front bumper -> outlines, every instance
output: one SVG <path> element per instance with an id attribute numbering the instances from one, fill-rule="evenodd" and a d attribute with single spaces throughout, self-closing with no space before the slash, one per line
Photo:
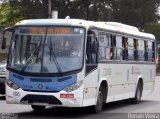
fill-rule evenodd
<path id="1" fill-rule="evenodd" d="M 63 91 L 53 93 L 47 92 L 35 92 L 25 91 L 21 89 L 15 90 L 6 85 L 6 102 L 12 104 L 23 104 L 34 105 L 38 105 L 51 106 L 49 105 L 56 106 L 73 107 L 82 107 L 83 103 L 83 91 L 84 87 L 83 85 L 76 90 L 72 91 L 73 92 L 68 93 L 62 90 Z M 63 94 L 70 94 L 75 96 L 73 97 L 62 97 Z"/>
<path id="2" fill-rule="evenodd" d="M 4 75 L 0 75 L 0 84 L 5 84 L 6 77 Z"/>

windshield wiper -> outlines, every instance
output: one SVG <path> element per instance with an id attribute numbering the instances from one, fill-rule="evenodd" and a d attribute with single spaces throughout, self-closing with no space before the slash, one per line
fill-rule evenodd
<path id="1" fill-rule="evenodd" d="M 27 60 L 25 65 L 24 66 L 21 70 L 23 72 L 32 61 L 35 56 L 39 57 L 38 56 L 39 52 L 41 44 L 42 44 L 42 40 L 41 38 L 39 45 L 37 49 L 35 49 L 35 50 Z"/>
<path id="2" fill-rule="evenodd" d="M 49 48 L 50 52 L 50 55 L 55 63 L 56 66 L 59 73 L 63 72 L 62 71 L 60 67 L 56 58 L 56 56 L 53 50 L 53 48 L 51 44 L 51 40 L 50 39 L 50 44 Z"/>

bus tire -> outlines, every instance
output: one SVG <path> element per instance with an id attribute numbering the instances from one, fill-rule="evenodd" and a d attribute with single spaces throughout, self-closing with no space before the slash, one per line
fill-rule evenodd
<path id="1" fill-rule="evenodd" d="M 141 82 L 138 82 L 138 84 L 136 90 L 135 96 L 132 100 L 133 103 L 135 104 L 139 104 L 141 100 L 142 94 L 142 86 Z"/>
<path id="2" fill-rule="evenodd" d="M 105 88 L 101 85 L 99 89 L 97 98 L 96 105 L 93 106 L 94 110 L 94 113 L 98 113 L 102 111 L 103 107 L 104 100 L 105 96 Z"/>
<path id="3" fill-rule="evenodd" d="M 32 109 L 36 112 L 40 112 L 44 111 L 45 107 L 45 106 L 32 105 L 31 104 Z"/>

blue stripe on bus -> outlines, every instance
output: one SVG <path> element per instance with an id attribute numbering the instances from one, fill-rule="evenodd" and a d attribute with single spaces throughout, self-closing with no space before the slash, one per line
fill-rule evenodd
<path id="1" fill-rule="evenodd" d="M 60 91 L 64 89 L 66 87 L 74 83 L 76 83 L 77 79 L 77 75 L 76 74 L 67 76 L 59 77 L 52 77 L 54 78 L 48 77 L 31 77 L 19 75 L 11 72 L 9 74 L 9 80 L 10 80 L 14 83 L 19 87 L 24 90 L 37 91 Z"/>

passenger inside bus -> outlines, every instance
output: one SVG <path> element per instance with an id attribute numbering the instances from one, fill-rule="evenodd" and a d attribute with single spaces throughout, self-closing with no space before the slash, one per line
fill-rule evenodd
<path id="1" fill-rule="evenodd" d="M 80 57 L 81 55 L 81 48 L 79 44 L 77 43 L 75 43 L 73 47 L 73 49 L 71 53 L 71 56 L 76 56 Z"/>
<path id="2" fill-rule="evenodd" d="M 113 48 L 110 48 L 109 57 L 110 60 L 114 59 L 113 58 Z"/>

